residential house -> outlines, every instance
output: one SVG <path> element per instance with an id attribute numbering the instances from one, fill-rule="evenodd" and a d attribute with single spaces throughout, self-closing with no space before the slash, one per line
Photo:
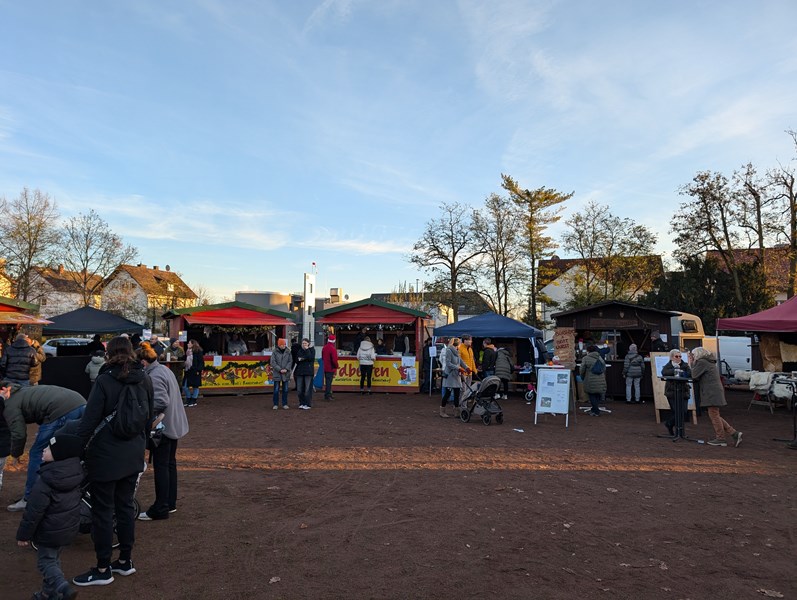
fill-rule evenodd
<path id="1" fill-rule="evenodd" d="M 539 289 L 538 312 L 543 322 L 552 326 L 551 313 L 563 310 L 574 297 L 579 286 L 586 285 L 588 259 L 563 259 L 555 255 L 550 259 L 540 260 L 538 264 L 538 279 Z M 600 258 L 592 259 L 589 286 L 597 290 L 611 290 L 610 298 L 601 298 L 597 301 L 616 300 L 632 302 L 648 291 L 652 290 L 657 280 L 663 273 L 663 263 L 661 257 L 656 255 L 634 257 L 619 257 L 623 264 L 610 268 L 617 271 L 616 281 L 608 282 L 603 280 L 601 274 L 604 268 Z"/>
<path id="2" fill-rule="evenodd" d="M 772 291 L 776 305 L 783 303 L 787 298 L 789 271 L 789 249 L 787 245 L 764 249 L 764 259 L 767 284 Z M 734 260 L 738 264 L 749 264 L 759 259 L 759 249 L 736 249 L 732 251 Z M 715 250 L 706 252 L 706 257 L 715 259 L 724 270 L 725 265 L 719 252 Z"/>
<path id="3" fill-rule="evenodd" d="M 6 272 L 6 260 L 0 258 L 0 297 L 10 298 L 14 292 L 14 283 L 8 276 Z"/>
<path id="4" fill-rule="evenodd" d="M 150 268 L 142 264 L 136 265 L 121 265 L 107 278 L 102 290 L 102 308 L 142 324 L 156 332 L 161 333 L 165 331 L 165 324 L 161 316 L 169 310 L 193 307 L 197 305 L 197 296 L 168 265 L 164 269 L 154 266 Z"/>
<path id="5" fill-rule="evenodd" d="M 59 265 L 55 270 L 49 267 L 35 267 L 31 269 L 28 301 L 39 304 L 41 316 L 45 318 L 62 314 L 82 307 L 86 305 L 84 292 L 86 287 L 99 289 L 100 277 L 95 275 L 89 278 L 88 287 L 82 284 L 83 277 L 80 273 L 65 270 L 63 265 Z M 96 308 L 100 305 L 100 294 L 93 294 L 88 299 L 88 305 Z"/>

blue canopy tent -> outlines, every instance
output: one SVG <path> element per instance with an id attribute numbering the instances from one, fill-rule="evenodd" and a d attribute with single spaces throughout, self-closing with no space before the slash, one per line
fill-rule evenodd
<path id="1" fill-rule="evenodd" d="M 518 344 L 516 357 L 520 363 L 527 361 L 540 363 L 546 361 L 546 357 L 542 331 L 519 321 L 495 313 L 489 312 L 448 325 L 435 328 L 433 333 L 437 337 L 460 337 L 464 334 L 469 334 L 475 339 L 491 338 L 494 342 L 498 340 L 515 340 L 519 339 L 528 340 L 529 344 L 537 348 L 538 354 L 536 361 L 532 360 L 534 352 Z M 474 345 L 476 349 L 482 347 Z M 528 353 L 524 356 L 525 349 Z"/>

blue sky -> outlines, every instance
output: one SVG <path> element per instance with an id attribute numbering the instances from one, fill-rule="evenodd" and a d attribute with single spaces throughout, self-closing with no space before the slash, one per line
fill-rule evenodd
<path id="1" fill-rule="evenodd" d="M 93 208 L 139 250 L 141 263 L 172 267 L 191 285 L 203 285 L 218 301 L 240 290 L 301 291 L 302 274 L 317 262 L 319 292 L 338 286 L 354 300 L 424 277 L 404 259 L 442 201 L 480 205 L 488 194 L 500 191 L 500 173 L 510 174 L 526 188 L 545 186 L 575 193 L 566 215 L 594 200 L 657 231 L 662 252 L 669 248 L 668 220 L 683 199 L 676 190 L 704 168 L 728 173 L 750 160 L 762 170 L 795 157 L 786 129 L 797 129 L 797 3 L 790 1 L 673 2 L 336 0 L 283 2 L 263 0 L 172 0 L 117 2 L 0 0 L 0 195 L 12 199 L 24 186 L 49 192 L 65 217 Z"/>

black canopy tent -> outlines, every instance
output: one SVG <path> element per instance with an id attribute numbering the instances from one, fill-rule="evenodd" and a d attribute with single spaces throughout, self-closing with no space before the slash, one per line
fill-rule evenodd
<path id="1" fill-rule="evenodd" d="M 91 307 L 86 306 L 51 318 L 52 324 L 42 327 L 42 335 L 49 336 L 75 334 L 133 333 L 142 334 L 143 326 L 123 317 Z"/>

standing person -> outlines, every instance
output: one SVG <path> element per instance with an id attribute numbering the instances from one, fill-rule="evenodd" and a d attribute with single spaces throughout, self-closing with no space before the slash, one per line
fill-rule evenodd
<path id="1" fill-rule="evenodd" d="M 655 330 L 651 332 L 651 352 L 667 352 L 668 348 L 665 342 L 661 338 L 659 332 Z"/>
<path id="2" fill-rule="evenodd" d="M 105 350 L 95 352 L 88 363 L 85 368 L 85 373 L 89 375 L 90 381 L 93 386 L 99 374 L 101 368 L 105 363 Z"/>
<path id="3" fill-rule="evenodd" d="M 294 391 L 298 391 L 298 380 L 295 376 L 295 369 L 298 363 L 298 354 L 302 347 L 297 337 L 293 337 L 290 348 L 291 356 L 293 362 L 294 368 Z M 301 409 L 301 403 L 300 406 Z"/>
<path id="4" fill-rule="evenodd" d="M 235 356 L 248 354 L 248 348 L 246 342 L 242 339 L 238 333 L 233 333 L 227 343 L 227 351 L 229 355 L 233 355 Z"/>
<path id="5" fill-rule="evenodd" d="M 503 390 L 502 399 L 506 400 L 508 399 L 509 383 L 514 369 L 510 352 L 505 348 L 499 348 L 495 354 L 495 375 L 499 377 L 501 381 Z"/>
<path id="6" fill-rule="evenodd" d="M 450 344 L 445 350 L 446 355 L 445 362 L 445 366 L 443 370 L 445 393 L 443 394 L 439 413 L 441 418 L 448 418 L 446 411 L 446 407 L 451 396 L 453 395 L 454 415 L 459 404 L 462 381 L 460 370 L 466 368 L 460 356 L 459 350 L 460 342 L 460 338 L 453 338 Z"/>
<path id="7" fill-rule="evenodd" d="M 354 344 L 353 351 L 356 356 L 362 343 L 367 337 L 367 327 L 362 327 L 357 334 L 355 338 Z"/>
<path id="8" fill-rule="evenodd" d="M 481 368 L 483 378 L 490 376 L 495 375 L 496 361 L 496 350 L 490 338 L 485 338 L 482 344 L 483 348 Z"/>
<path id="9" fill-rule="evenodd" d="M 14 383 L 21 386 L 26 386 L 30 385 L 30 374 L 31 368 L 35 366 L 37 359 L 37 354 L 35 349 L 31 346 L 30 341 L 27 335 L 23 333 L 18 333 L 13 343 L 5 348 L 5 352 L 0 359 L 0 371 L 7 382 Z"/>
<path id="10" fill-rule="evenodd" d="M 171 360 L 176 361 L 184 360 L 186 353 L 180 345 L 178 338 L 172 337 L 170 340 L 170 345 L 167 350 L 167 354 L 171 354 Z"/>
<path id="11" fill-rule="evenodd" d="M 3 416 L 10 427 L 10 455 L 18 461 L 25 448 L 28 424 L 37 423 L 39 427 L 36 437 L 30 449 L 25 490 L 21 499 L 7 507 L 10 512 L 17 512 L 24 510 L 31 490 L 36 480 L 37 472 L 42 460 L 42 454 L 54 432 L 69 421 L 81 418 L 85 409 L 86 401 L 79 393 L 62 387 L 46 385 L 20 387 L 19 385 L 3 383 L 0 389 L 0 395 L 4 400 Z"/>
<path id="12" fill-rule="evenodd" d="M 683 402 L 682 406 L 684 421 L 688 420 L 688 401 L 690 394 L 690 390 L 688 381 L 684 381 L 666 380 L 664 394 L 668 401 L 670 408 L 670 416 L 665 420 L 664 424 L 671 436 L 677 435 L 674 429 L 676 421 L 676 398 L 679 394 Z M 673 377 L 677 368 L 681 375 L 685 377 L 690 377 L 690 369 L 688 364 L 682 360 L 681 350 L 674 349 L 669 352 L 670 360 L 661 368 L 661 375 L 664 377 Z"/>
<path id="13" fill-rule="evenodd" d="M 36 360 L 34 365 L 30 367 L 29 377 L 30 385 L 34 386 L 38 385 L 41 380 L 42 374 L 42 364 L 47 358 L 47 356 L 43 350 L 40 343 L 36 339 L 29 338 L 30 345 L 36 353 Z"/>
<path id="14" fill-rule="evenodd" d="M 582 360 L 580 370 L 580 374 L 583 380 L 583 386 L 584 392 L 588 394 L 591 407 L 589 414 L 592 416 L 600 416 L 600 402 L 607 390 L 607 385 L 605 375 L 605 365 L 598 348 L 594 343 L 587 346 L 587 353 Z"/>
<path id="15" fill-rule="evenodd" d="M 273 350 L 270 360 L 273 384 L 273 409 L 277 410 L 279 406 L 280 388 L 282 391 L 282 408 L 288 410 L 288 384 L 290 380 L 293 363 L 292 357 L 284 338 L 278 338 L 277 347 Z"/>
<path id="16" fill-rule="evenodd" d="M 389 352 L 384 342 L 384 338 L 378 338 L 375 347 L 375 351 L 378 356 L 388 355 Z"/>
<path id="17" fill-rule="evenodd" d="M 93 355 L 99 351 L 105 352 L 105 347 L 101 340 L 101 336 L 99 334 L 95 334 L 93 337 L 91 342 L 87 345 L 86 350 L 88 354 Z"/>
<path id="18" fill-rule="evenodd" d="M 717 360 L 713 353 L 701 346 L 692 350 L 692 376 L 698 387 L 700 406 L 706 408 L 715 433 L 715 438 L 707 442 L 711 446 L 727 446 L 726 435 L 730 435 L 736 447 L 740 446 L 742 439 L 742 432 L 736 430 L 720 416 L 720 407 L 727 405 L 717 365 Z"/>
<path id="19" fill-rule="evenodd" d="M 72 579 L 77 586 L 107 585 L 114 581 L 114 573 L 127 576 L 136 572 L 132 559 L 136 518 L 134 496 L 138 476 L 145 466 L 144 455 L 153 412 L 153 387 L 140 362 L 136 359 L 129 339 L 119 336 L 109 340 L 107 347 L 107 361 L 90 393 L 85 412 L 75 431 L 86 444 L 85 463 L 92 502 L 92 534 L 96 557 L 96 566 Z M 129 422 L 138 429 L 130 438 L 115 434 L 121 422 L 113 423 L 118 418 L 117 411 L 130 406 L 144 406 L 146 414 Z M 113 546 L 114 520 L 119 544 L 119 557 L 111 563 Z"/>
<path id="20" fill-rule="evenodd" d="M 422 375 L 421 392 L 431 392 L 431 390 L 433 379 L 433 361 L 430 353 L 430 349 L 432 346 L 432 339 L 427 337 L 422 350 Z M 379 346 L 377 346 L 377 354 L 382 354 L 379 351 Z"/>
<path id="21" fill-rule="evenodd" d="M 322 349 L 322 359 L 324 375 L 324 399 L 329 401 L 333 400 L 332 388 L 332 384 L 339 367 L 337 350 L 335 349 L 336 335 L 329 334 L 327 342 Z"/>
<path id="22" fill-rule="evenodd" d="M 366 335 L 360 343 L 357 353 L 357 358 L 359 363 L 360 375 L 360 395 L 366 393 L 371 396 L 371 390 L 373 367 L 376 357 L 376 353 L 369 336 Z M 364 384 L 368 386 L 364 391 Z"/>
<path id="23" fill-rule="evenodd" d="M 309 338 L 302 338 L 301 346 L 296 355 L 296 360 L 294 373 L 299 401 L 299 409 L 308 410 L 312 407 L 313 379 L 315 371 L 315 349 L 311 344 Z"/>
<path id="24" fill-rule="evenodd" d="M 186 405 L 189 407 L 197 406 L 197 402 L 200 388 L 202 384 L 202 373 L 204 369 L 204 358 L 203 349 L 195 339 L 189 340 L 189 347 L 191 351 L 190 367 L 188 358 L 186 358 L 185 385 L 186 383 Z"/>
<path id="25" fill-rule="evenodd" d="M 153 429 L 157 429 L 158 425 L 162 424 L 161 435 L 158 442 L 150 441 L 150 455 L 154 471 L 155 499 L 152 505 L 145 511 L 136 516 L 143 521 L 167 519 L 170 513 L 176 512 L 177 490 L 177 467 L 176 456 L 178 441 L 188 433 L 189 426 L 184 406 L 181 401 L 180 388 L 174 373 L 167 366 L 160 364 L 154 350 L 145 342 L 139 345 L 136 355 L 143 365 L 145 374 L 149 376 L 153 389 L 153 408 L 155 417 Z"/>
<path id="26" fill-rule="evenodd" d="M 49 445 L 43 450 L 42 463 L 37 480 L 31 492 L 30 501 L 26 508 L 16 534 L 18 547 L 28 547 L 33 540 L 37 547 L 37 566 L 43 577 L 42 591 L 33 594 L 34 600 L 58 599 L 62 600 L 75 598 L 77 594 L 68 583 L 61 569 L 60 556 L 64 548 L 73 542 L 79 532 L 81 495 L 80 485 L 84 476 L 80 460 L 83 450 L 83 440 L 79 436 L 58 432 L 49 441 Z"/>
<path id="27" fill-rule="evenodd" d="M 476 366 L 475 359 L 472 347 L 472 336 L 468 334 L 464 334 L 462 337 L 462 342 L 460 346 L 460 355 L 468 370 L 467 374 L 464 378 L 467 385 L 472 383 L 473 374 L 476 373 Z"/>
<path id="28" fill-rule="evenodd" d="M 394 352 L 398 352 L 405 356 L 410 354 L 410 343 L 409 338 L 407 334 L 403 332 L 399 332 L 396 336 L 394 340 L 394 346 L 393 348 Z"/>
<path id="29" fill-rule="evenodd" d="M 644 358 L 638 352 L 638 348 L 636 344 L 631 344 L 625 357 L 622 374 L 625 378 L 626 388 L 626 403 L 632 403 L 632 386 L 635 393 L 635 402 L 638 403 L 642 402 L 641 397 L 641 380 L 644 373 Z"/>
<path id="30" fill-rule="evenodd" d="M 158 335 L 153 334 L 150 338 L 149 343 L 150 346 L 156 353 L 159 356 L 166 350 L 167 346 L 165 343 L 160 340 Z M 137 345 L 134 349 L 135 350 L 139 349 Z"/>

